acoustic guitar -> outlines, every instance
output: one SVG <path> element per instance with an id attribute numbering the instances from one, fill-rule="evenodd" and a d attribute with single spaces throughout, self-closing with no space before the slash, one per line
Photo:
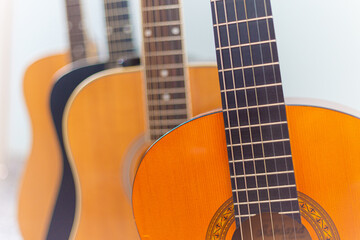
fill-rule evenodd
<path id="1" fill-rule="evenodd" d="M 360 180 L 359 141 L 360 122 L 358 118 L 340 112 L 318 107 L 302 106 L 285 106 L 282 89 L 278 56 L 270 0 L 211 0 L 223 111 L 196 118 L 171 131 L 154 144 L 143 158 L 136 174 L 133 191 L 133 205 L 135 218 L 141 239 L 189 239 L 224 240 L 233 239 L 360 239 L 360 205 Z"/>
<path id="2" fill-rule="evenodd" d="M 76 218 L 70 239 L 139 239 L 132 213 L 131 198 L 131 188 L 138 161 L 148 146 L 165 133 L 190 117 L 221 106 L 216 66 L 187 66 L 183 45 L 183 36 L 181 10 L 179 1 L 175 0 L 167 1 L 145 1 L 141 2 L 143 45 L 143 68 L 136 67 L 110 70 L 93 75 L 79 86 L 73 93 L 66 106 L 63 121 L 63 131 L 66 148 L 75 178 L 77 197 L 77 206 Z"/>
<path id="3" fill-rule="evenodd" d="M 66 1 L 67 17 L 69 27 L 68 31 L 70 43 L 70 54 L 57 54 L 40 59 L 28 67 L 24 76 L 23 89 L 32 127 L 32 143 L 31 152 L 27 160 L 19 191 L 18 214 L 19 227 L 24 239 L 44 239 L 49 225 L 52 210 L 54 206 L 61 176 L 61 155 L 56 136 L 52 123 L 51 114 L 49 108 L 49 99 L 52 86 L 54 82 L 53 75 L 60 69 L 69 63 L 70 59 L 74 62 L 86 58 L 89 49 L 82 26 L 80 5 L 78 1 Z"/>
<path id="4" fill-rule="evenodd" d="M 55 126 L 62 157 L 62 177 L 50 225 L 47 236 L 48 239 L 60 239 L 58 240 L 68 239 L 73 225 L 76 208 L 76 195 L 74 179 L 73 175 L 64 146 L 64 140 L 62 134 L 62 119 L 65 106 L 73 90 L 84 80 L 88 77 L 94 74 L 109 68 L 120 67 L 134 64 L 138 64 L 138 60 L 135 59 L 136 53 L 133 43 L 132 32 L 130 22 L 130 18 L 128 6 L 128 2 L 123 0 L 104 0 L 105 16 L 107 32 L 107 37 L 109 52 L 109 58 L 107 62 L 92 64 L 88 63 L 84 64 L 73 65 L 71 70 L 59 77 L 53 87 L 50 98 L 50 105 L 53 122 Z"/>

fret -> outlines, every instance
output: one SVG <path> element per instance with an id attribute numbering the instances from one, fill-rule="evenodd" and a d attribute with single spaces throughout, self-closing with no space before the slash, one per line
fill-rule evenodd
<path id="1" fill-rule="evenodd" d="M 254 142 L 254 141 L 236 144 L 231 144 L 227 145 L 228 147 L 233 146 L 243 146 L 250 145 L 259 144 L 274 143 L 281 142 L 290 141 L 290 139 L 272 139 L 274 140 L 264 141 Z"/>
<path id="2" fill-rule="evenodd" d="M 128 21 L 130 17 L 129 14 L 120 14 L 116 13 L 116 14 L 109 16 L 106 17 L 106 21 L 108 22 L 112 22 L 117 21 L 115 22 L 121 21 L 125 22 Z M 125 19 L 126 21 L 124 21 Z"/>
<path id="3" fill-rule="evenodd" d="M 279 159 L 286 158 L 290 158 L 293 156 L 289 155 L 284 155 L 280 156 L 275 156 L 263 157 L 248 159 L 231 160 L 231 163 L 237 163 L 250 162 L 265 161 Z"/>
<path id="4" fill-rule="evenodd" d="M 144 41 L 145 43 L 150 42 L 159 42 L 174 41 L 183 40 L 183 38 L 179 36 L 172 36 L 168 37 L 157 37 L 159 38 L 153 37 L 154 38 L 144 39 Z"/>
<path id="5" fill-rule="evenodd" d="M 146 66 L 146 70 L 156 70 L 171 69 L 182 68 L 185 66 L 181 63 L 177 64 L 162 64 L 152 65 L 148 65 Z"/>
<path id="6" fill-rule="evenodd" d="M 292 201 L 297 201 L 297 198 L 288 198 L 290 199 L 285 199 L 269 200 L 254 201 L 248 202 L 234 203 L 234 205 L 243 205 L 256 203 L 260 204 L 258 203 L 269 203 L 273 202 Z"/>
<path id="7" fill-rule="evenodd" d="M 155 120 L 151 122 L 150 127 L 152 129 L 154 129 L 165 126 L 166 124 L 169 125 L 176 126 L 182 123 L 181 121 L 183 120 L 180 119 L 168 119 L 164 120 L 155 121 L 157 120 Z M 172 129 L 173 127 L 169 128 L 166 129 Z"/>
<path id="8" fill-rule="evenodd" d="M 283 171 L 273 172 L 259 173 L 253 174 L 239 175 L 231 176 L 231 178 L 248 177 L 265 176 L 281 174 L 290 173 L 294 173 L 294 171 L 292 170 L 290 171 Z M 234 189 L 231 191 L 242 191 L 245 189 Z"/>
<path id="9" fill-rule="evenodd" d="M 247 66 L 232 68 L 234 70 L 252 69 L 253 68 L 261 67 L 274 66 L 279 65 L 279 62 L 275 62 L 271 63 L 259 64 L 257 65 Z M 223 72 L 227 70 L 225 70 L 219 69 L 219 72 Z"/>
<path id="10" fill-rule="evenodd" d="M 176 21 L 180 21 L 180 18 L 179 9 L 162 9 L 164 10 L 144 11 L 143 14 L 143 18 L 146 22 L 147 23 L 156 23 L 165 22 Z"/>
<path id="11" fill-rule="evenodd" d="M 165 121 L 169 120 L 173 120 L 177 119 L 180 120 L 181 123 L 188 118 L 187 114 L 181 114 L 177 115 L 160 115 L 154 116 L 150 115 L 149 118 L 150 121 L 154 121 L 167 120 Z"/>
<path id="12" fill-rule="evenodd" d="M 116 18 L 118 16 L 127 16 L 126 20 L 127 18 L 128 20 L 129 16 L 127 6 L 127 4 L 125 8 L 125 6 L 123 7 L 113 7 L 110 9 L 108 9 L 107 18 L 108 19 Z M 113 3 L 112 5 L 114 5 Z"/>
<path id="13" fill-rule="evenodd" d="M 148 92 L 151 93 L 161 93 L 161 92 L 157 90 L 160 90 L 167 93 L 172 93 L 180 91 L 180 89 L 180 87 L 182 91 L 185 91 L 185 83 L 183 78 L 181 81 L 166 82 L 158 83 L 160 82 L 155 83 L 149 82 L 148 81 L 147 86 L 149 90 Z M 177 90 L 178 88 L 179 90 Z"/>
<path id="14" fill-rule="evenodd" d="M 122 8 L 126 8 L 128 7 L 128 3 L 127 0 L 117 0 L 113 1 L 105 0 L 105 9 L 109 9 Z"/>
<path id="15" fill-rule="evenodd" d="M 166 83 L 182 81 L 184 81 L 184 76 L 182 75 L 180 76 L 176 76 L 164 77 L 160 78 L 160 77 L 147 76 L 147 79 L 149 83 L 155 83 L 159 84 Z"/>
<path id="16" fill-rule="evenodd" d="M 162 56 L 177 55 L 182 55 L 183 53 L 183 51 L 181 50 L 174 50 L 172 51 L 162 51 L 150 52 L 146 54 L 146 55 L 150 57 L 153 56 Z"/>
<path id="17" fill-rule="evenodd" d="M 159 0 L 153 1 L 143 0 L 142 3 L 143 1 L 143 6 L 144 8 L 149 7 L 154 7 L 166 5 L 173 5 L 177 4 L 177 5 L 179 4 L 179 0 Z"/>
<path id="18" fill-rule="evenodd" d="M 239 218 L 240 217 L 245 220 L 246 220 L 250 217 L 256 216 L 256 214 L 243 214 L 239 215 L 235 215 L 235 217 Z M 278 214 L 288 215 L 291 214 L 297 214 L 295 213 L 299 214 L 301 212 L 299 211 L 289 211 L 285 212 L 278 212 Z"/>
<path id="19" fill-rule="evenodd" d="M 179 9 L 179 4 L 165 4 L 163 5 L 159 5 L 155 6 L 145 7 L 141 10 L 143 11 L 147 11 L 160 10 L 175 9 Z"/>
<path id="20" fill-rule="evenodd" d="M 283 102 L 279 102 L 281 103 L 268 104 L 260 105 L 256 105 L 245 107 L 233 108 L 229 108 L 225 110 L 224 111 L 224 112 L 229 111 L 240 110 L 244 110 L 258 108 L 269 107 L 278 106 L 282 106 L 286 104 Z"/>
<path id="21" fill-rule="evenodd" d="M 159 22 L 153 22 L 145 23 L 144 22 L 143 27 L 157 27 L 161 26 L 159 27 L 163 26 L 180 25 L 181 23 L 181 21 L 178 20 L 176 21 Z"/>
<path id="22" fill-rule="evenodd" d="M 272 19 L 274 18 L 271 16 L 264 16 L 262 17 L 249 18 L 247 19 L 239 20 L 226 22 L 213 24 L 213 26 L 224 26 L 228 25 L 235 24 L 247 23 L 253 21 L 258 21 Z"/>
<path id="23" fill-rule="evenodd" d="M 112 32 L 118 32 L 131 33 L 130 23 L 129 19 L 125 20 L 121 20 L 107 21 L 107 24 L 108 34 Z"/>
<path id="24" fill-rule="evenodd" d="M 183 65 L 183 55 L 173 55 L 171 56 L 159 56 L 145 57 L 145 64 L 147 64 L 156 63 L 159 68 L 163 69 L 163 67 L 161 66 L 168 65 L 174 65 L 176 64 Z M 154 66 L 156 65 L 151 65 Z"/>
<path id="25" fill-rule="evenodd" d="M 151 94 L 170 94 L 185 93 L 186 91 L 184 87 L 181 87 L 177 88 L 168 88 L 164 89 L 160 88 L 154 89 L 148 89 L 148 93 Z"/>
<path id="26" fill-rule="evenodd" d="M 220 50 L 227 49 L 237 48 L 246 46 L 250 46 L 262 44 L 269 43 L 274 43 L 277 41 L 273 39 L 270 40 L 260 41 L 241 44 L 233 45 L 229 46 L 217 47 L 216 50 Z"/>
<path id="27" fill-rule="evenodd" d="M 282 86 L 282 83 L 265 84 L 263 83 L 264 84 L 253 86 L 249 86 L 238 88 L 227 88 L 219 91 L 221 92 L 221 93 L 237 91 L 248 90 L 255 89 L 266 88 L 271 87 Z"/>
<path id="28" fill-rule="evenodd" d="M 156 100 L 150 100 L 149 98 L 148 102 L 148 106 L 158 106 L 165 105 L 169 104 L 169 100 L 162 100 L 164 99 Z M 172 102 L 170 103 L 175 104 L 186 104 L 186 99 L 174 99 L 170 101 Z"/>
<path id="29" fill-rule="evenodd" d="M 182 41 L 176 40 L 175 41 L 163 42 L 144 43 L 145 51 L 144 51 L 146 56 L 149 53 L 157 52 L 157 50 L 162 51 L 169 51 L 178 50 L 182 50 Z"/>

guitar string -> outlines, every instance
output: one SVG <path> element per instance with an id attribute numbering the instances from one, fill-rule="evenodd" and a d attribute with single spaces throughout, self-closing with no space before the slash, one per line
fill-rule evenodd
<path id="1" fill-rule="evenodd" d="M 265 148 L 264 145 L 264 138 L 260 113 L 259 107 L 257 109 L 257 116 L 259 120 L 259 129 L 262 149 L 262 153 L 265 173 L 267 173 Z M 267 192 L 267 196 L 269 201 L 268 205 L 269 207 L 270 219 L 272 230 L 273 239 L 275 239 L 274 224 L 273 218 L 272 215 L 273 210 L 271 204 L 271 197 L 269 187 L 269 182 L 268 175 L 266 174 L 265 176 Z M 249 42 L 251 42 L 250 28 L 249 21 L 247 21 L 247 30 Z M 261 46 L 260 48 L 260 53 L 261 65 L 265 64 L 264 63 L 264 57 L 263 52 Z M 258 18 L 257 5 L 256 1 L 254 0 L 253 3 L 254 4 L 254 8 L 255 18 Z M 253 67 L 252 69 L 252 78 L 254 86 L 256 86 L 255 71 Z M 256 20 L 257 32 L 257 36 L 260 41 L 260 39 L 259 22 L 260 21 Z M 257 106 L 259 106 L 259 101 L 258 95 L 257 92 L 257 88 L 255 88 L 254 91 Z M 250 53 L 252 64 L 253 66 L 253 53 L 252 48 L 253 47 L 249 46 Z M 266 86 L 265 88 L 265 97 L 267 104 L 269 104 L 267 91 L 267 87 Z M 264 66 L 262 67 L 264 79 L 266 79 Z M 245 9 L 247 8 L 246 3 L 244 0 Z M 262 211 L 261 206 L 259 210 L 261 213 Z M 269 16 L 266 12 L 265 16 L 267 17 Z M 273 139 L 273 136 L 271 132 L 271 139 Z M 255 162 L 254 160 L 254 167 L 256 170 Z M 264 6 L 265 8 L 265 4 L 264 2 Z M 272 58 L 272 62 L 274 62 L 273 60 Z M 274 150 L 274 154 L 275 156 L 275 152 Z M 245 12 L 247 12 L 246 9 Z M 265 87 L 266 83 L 265 81 Z M 270 115 L 269 118 L 270 120 Z"/>
<path id="2" fill-rule="evenodd" d="M 214 37 L 218 39 L 218 45 L 221 46 L 220 32 L 219 25 L 219 20 L 217 7 L 216 0 L 212 0 L 214 21 L 213 27 L 217 28 L 217 36 Z M 221 69 L 220 69 L 219 73 L 222 74 L 222 78 L 224 89 L 226 85 L 224 67 L 222 52 L 220 49 L 217 53 L 221 56 L 219 57 L 218 58 L 218 65 L 221 65 Z M 227 124 L 230 128 L 230 118 L 229 111 L 226 110 L 229 109 L 228 104 L 227 92 L 225 90 L 224 94 L 225 96 L 223 100 L 224 102 L 225 100 L 225 111 L 223 111 L 223 114 L 226 114 Z M 236 167 L 234 153 L 233 148 L 230 148 L 231 155 L 231 159 L 229 159 L 229 161 L 232 165 L 233 175 L 236 176 Z M 240 238 L 243 239 L 242 224 L 241 219 L 239 220 Z M 228 134 L 229 136 L 230 145 L 232 145 L 232 134 L 230 129 Z M 236 198 L 236 202 L 240 202 L 239 199 L 237 192 L 235 194 Z M 234 204 L 234 209 L 237 208 L 240 215 L 240 207 L 235 205 Z M 236 189 L 238 188 L 236 179 L 235 177 L 234 184 Z M 248 194 L 246 190 L 246 197 L 248 200 Z M 241 151 L 242 159 L 243 157 L 243 151 Z M 248 212 L 250 212 L 249 205 L 248 206 Z M 235 84 L 234 77 L 233 79 L 233 84 Z M 237 119 L 238 123 L 240 126 L 239 119 Z M 245 179 L 245 187 L 246 185 L 246 177 Z M 229 151 L 228 147 L 226 151 Z M 222 103 L 223 105 L 224 107 L 224 103 Z M 236 215 L 235 218 L 236 220 Z M 252 236 L 251 237 L 253 240 Z"/>
<path id="3" fill-rule="evenodd" d="M 251 130 L 251 125 L 250 112 L 247 108 L 247 118 L 249 126 L 249 133 L 251 145 L 252 155 L 252 160 L 255 177 L 254 176 L 256 186 L 257 198 L 259 203 L 258 208 L 260 219 L 260 224 L 262 236 L 264 240 L 264 231 L 262 214 L 262 210 L 260 202 L 259 183 L 258 184 L 257 171 L 256 166 L 254 158 L 255 158 L 254 149 L 253 138 L 253 134 Z M 246 1 L 244 1 L 244 11 L 246 23 L 247 31 L 247 36 L 250 43 L 252 39 L 250 38 L 249 24 L 248 7 Z M 259 121 L 260 143 L 261 141 L 262 153 L 264 159 L 265 157 L 264 148 L 264 144 L 262 136 L 262 131 L 261 127 L 262 125 L 260 117 L 259 109 L 257 106 L 257 116 Z M 246 103 L 247 107 L 249 107 L 247 88 L 248 87 L 246 81 L 245 70 L 242 70 L 243 76 Z M 254 61 L 251 46 L 249 46 L 251 67 L 254 66 Z M 258 96 L 256 90 L 254 90 L 255 96 L 256 105 L 259 106 Z M 254 77 L 255 76 L 254 72 L 254 68 L 252 67 L 251 70 L 254 86 L 256 85 Z M 273 229 L 273 225 L 274 227 L 272 216 L 270 213 L 270 222 Z M 266 181 L 267 191 L 270 198 L 268 181 Z M 239 51 L 242 57 L 243 50 L 239 46 Z M 257 18 L 256 7 L 254 9 L 256 18 Z M 237 14 L 236 3 L 235 1 L 235 10 Z M 241 44 L 240 34 L 239 36 L 239 43 Z M 241 131 L 239 128 L 239 133 L 241 136 Z M 272 211 L 269 203 L 270 212 Z M 273 239 L 275 239 L 274 232 L 273 234 Z M 253 231 L 252 227 L 249 231 Z M 236 13 L 236 20 L 238 21 Z M 237 24 L 237 29 L 239 29 L 238 26 Z M 255 2 L 254 0 L 254 4 L 256 4 Z"/>
<path id="4" fill-rule="evenodd" d="M 273 44 L 269 43 L 272 62 L 274 62 L 274 60 L 273 51 L 277 51 L 277 49 L 273 49 L 272 45 Z M 264 0 L 264 4 L 265 14 L 268 15 L 268 6 L 271 10 L 271 8 L 270 1 L 269 3 L 269 7 L 267 4 L 266 0 Z M 267 19 L 266 22 L 267 26 L 268 38 L 271 39 L 270 32 L 269 19 Z M 273 64 L 272 68 L 274 76 L 275 82 L 277 82 L 281 81 L 281 79 L 277 79 L 277 75 L 275 73 L 275 67 Z M 295 220 L 293 215 L 292 220 L 293 228 L 295 236 L 295 239 L 297 239 L 296 233 Z M 275 89 L 276 97 L 277 102 L 279 102 L 279 94 L 277 86 Z M 285 138 L 282 126 L 280 129 L 282 139 L 286 139 Z M 281 122 L 281 110 L 280 106 L 278 106 L 279 119 Z M 286 170 L 289 170 L 287 163 L 287 159 L 285 157 L 285 162 L 284 160 Z M 275 171 L 278 172 L 277 160 L 274 161 L 275 165 Z M 285 146 L 285 142 L 283 142 L 283 152 L 286 153 Z M 287 184 L 290 185 L 289 176 L 287 173 Z M 291 202 L 290 201 L 291 212 L 294 212 L 293 206 Z M 274 138 L 272 128 L 270 128 L 270 130 L 272 138 Z M 276 175 L 277 183 L 280 186 L 278 175 Z M 279 199 L 281 199 L 281 196 L 279 188 L 278 191 Z M 291 191 L 289 187 L 289 195 L 291 198 Z M 287 119 L 285 119 L 286 123 L 286 128 L 288 128 L 287 121 Z M 280 207 L 282 211 L 282 205 L 280 202 Z M 282 219 L 284 222 L 283 215 L 281 215 Z M 273 147 L 273 151 L 275 152 L 274 145 Z M 280 86 L 282 89 L 282 82 Z M 285 235 L 285 228 L 284 230 L 284 237 Z M 282 99 L 284 102 L 284 97 Z M 266 88 L 266 92 L 267 94 L 267 90 Z M 279 93 L 282 94 L 284 93 Z M 291 159 L 292 161 L 292 156 Z"/>

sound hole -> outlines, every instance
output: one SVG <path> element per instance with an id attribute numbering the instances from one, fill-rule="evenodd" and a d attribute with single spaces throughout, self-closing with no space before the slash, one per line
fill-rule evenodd
<path id="1" fill-rule="evenodd" d="M 297 239 L 306 240 L 311 240 L 310 235 L 304 226 L 295 220 L 288 216 L 275 213 L 262 213 L 261 216 L 259 215 L 254 216 L 247 220 L 241 223 L 241 227 L 242 231 L 240 233 L 240 228 L 236 229 L 235 233 L 233 235 L 232 240 L 284 240 L 299 240 Z"/>

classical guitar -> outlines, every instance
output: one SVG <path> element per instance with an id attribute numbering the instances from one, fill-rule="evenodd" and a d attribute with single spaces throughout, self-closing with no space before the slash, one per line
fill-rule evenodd
<path id="1" fill-rule="evenodd" d="M 221 106 L 216 66 L 206 66 L 188 67 L 186 63 L 183 45 L 183 34 L 180 4 L 177 0 L 152 2 L 145 0 L 141 2 L 143 43 L 143 68 L 114 69 L 93 75 L 74 91 L 66 107 L 63 120 L 63 132 L 67 150 L 76 182 L 78 210 L 76 214 L 76 221 L 73 228 L 71 238 L 82 239 L 139 239 L 133 217 L 131 203 L 131 193 L 132 183 L 137 166 L 138 160 L 148 146 L 154 141 L 168 131 L 192 116 Z"/>
<path id="2" fill-rule="evenodd" d="M 360 239 L 360 207 L 358 203 L 360 199 L 360 165 L 359 156 L 360 142 L 359 138 L 360 122 L 358 118 L 324 108 L 304 106 L 285 106 L 283 95 L 270 0 L 211 0 L 223 111 L 193 119 L 165 135 L 152 146 L 142 160 L 135 178 L 133 192 L 133 205 L 135 218 L 141 239 L 208 239 Z"/>
<path id="3" fill-rule="evenodd" d="M 61 154 L 57 142 L 56 134 L 53 128 L 51 116 L 49 108 L 49 100 L 51 89 L 53 85 L 53 75 L 61 68 L 71 61 L 76 61 L 86 58 L 88 46 L 85 35 L 81 26 L 81 13 L 79 1 L 66 1 L 67 17 L 69 26 L 70 54 L 57 54 L 43 58 L 30 65 L 26 71 L 24 78 L 23 86 L 24 94 L 31 121 L 32 131 L 32 143 L 31 152 L 27 160 L 19 191 L 18 214 L 19 227 L 23 237 L 26 239 L 44 239 L 46 234 L 60 181 L 61 165 Z"/>
<path id="4" fill-rule="evenodd" d="M 53 211 L 52 217 L 47 237 L 49 239 L 68 239 L 73 225 L 76 208 L 76 194 L 73 174 L 65 151 L 62 133 L 62 119 L 65 106 L 73 90 L 84 80 L 91 75 L 109 68 L 124 66 L 124 64 L 138 64 L 136 60 L 128 62 L 127 59 L 135 59 L 136 53 L 134 48 L 128 6 L 128 2 L 123 0 L 104 0 L 105 16 L 107 32 L 107 37 L 109 52 L 109 60 L 105 63 L 73 65 L 71 70 L 62 75 L 56 82 L 52 90 L 50 98 L 50 107 L 60 146 L 62 155 L 62 177 L 55 207 Z"/>

